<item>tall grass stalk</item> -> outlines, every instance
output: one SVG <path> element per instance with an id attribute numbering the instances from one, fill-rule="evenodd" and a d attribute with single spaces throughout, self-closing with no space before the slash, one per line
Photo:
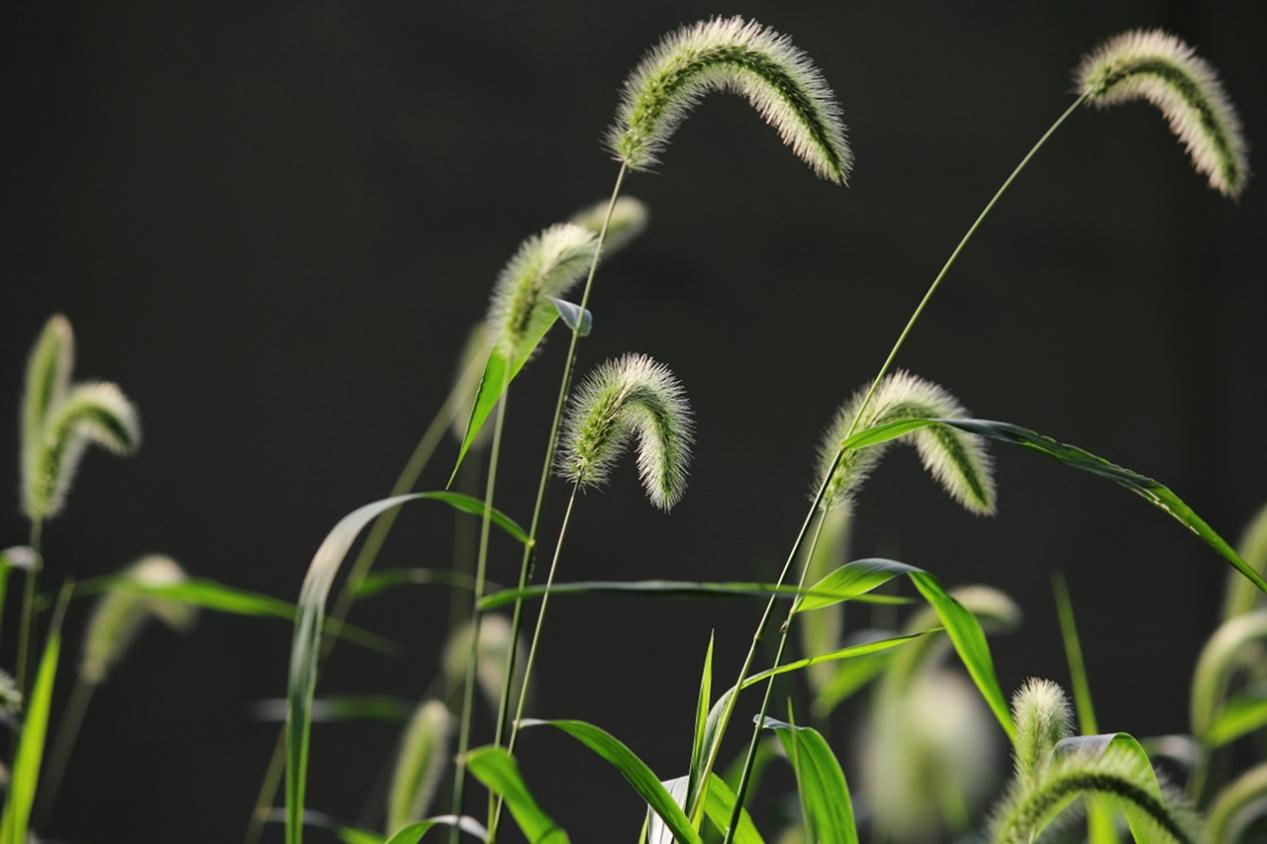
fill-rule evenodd
<path id="1" fill-rule="evenodd" d="M 474 706 L 475 683 L 479 653 L 480 628 L 482 616 L 479 612 L 479 604 L 484 592 L 488 547 L 490 538 L 491 518 L 501 444 L 508 400 L 509 369 L 504 370 L 500 401 L 497 405 L 485 492 L 484 512 L 481 518 L 480 536 L 477 556 L 471 620 L 472 630 L 464 683 L 458 745 L 452 794 L 452 814 L 461 816 L 462 812 L 466 769 L 466 756 L 469 746 L 471 720 Z M 455 826 L 450 833 L 450 841 L 457 843 L 461 830 Z M 511 654 L 515 650 L 512 643 Z"/>
<path id="2" fill-rule="evenodd" d="M 917 305 L 871 383 L 858 412 L 844 438 L 851 436 L 880 384 L 891 369 L 906 340 L 962 251 L 1003 196 L 1037 153 L 1063 124 L 1088 98 L 1083 94 L 1076 98 L 1040 137 L 1000 186 L 965 233 Z M 735 807 L 725 839 L 725 844 L 732 844 L 740 811 L 743 805 L 751 769 L 767 708 L 774 677 L 769 680 L 748 748 L 743 771 L 736 793 Z M 843 455 L 843 451 L 838 451 L 817 493 L 788 556 L 777 583 L 782 587 L 793 561 L 797 558 L 809 527 L 821 504 L 828 483 Z M 774 604 L 773 596 L 768 603 L 755 633 L 736 686 L 740 688 L 747 678 L 755 652 Z M 718 737 L 702 775 L 706 776 L 712 769 L 737 696 L 733 696 L 723 712 L 718 731 Z M 781 630 L 774 668 L 778 666 L 787 639 L 792 617 L 791 610 Z M 703 801 L 698 797 L 688 813 L 694 823 L 701 817 Z M 803 588 L 804 566 L 800 580 Z"/>
<path id="3" fill-rule="evenodd" d="M 336 598 L 329 618 L 338 624 L 345 620 L 357 598 L 357 588 L 369 573 L 394 525 L 399 512 L 398 508 L 387 512 L 375 520 Z M 388 497 L 395 497 L 412 491 L 454 417 L 461 409 L 458 405 L 459 390 L 454 389 L 427 426 L 396 480 Z M 261 837 L 264 825 L 281 783 L 285 768 L 285 726 L 279 731 L 244 837 L 245 844 L 255 844 Z M 325 638 L 320 654 L 322 664 L 330 657 L 338 637 Z M 479 366 L 478 362 L 471 362 L 470 367 Z"/>
<path id="4" fill-rule="evenodd" d="M 524 545 L 517 588 L 523 590 L 531 578 L 535 547 L 546 493 L 555 458 L 559 432 L 571 383 L 577 347 L 581 336 L 579 320 L 572 330 L 549 434 L 528 532 L 529 540 Z M 597 268 L 607 237 L 613 215 L 628 167 L 623 162 L 619 168 L 602 222 L 593 258 L 588 271 L 580 302 L 582 312 L 587 309 Z M 516 660 L 513 648 L 506 665 L 502 696 L 495 725 L 494 746 L 500 746 L 505 732 Z M 511 625 L 511 642 L 517 642 L 521 631 L 523 603 L 522 598 L 517 598 L 513 607 Z M 501 801 L 490 811 L 489 826 L 490 841 L 494 841 Z M 457 836 L 456 830 L 449 840 L 456 844 Z M 469 728 L 464 717 L 463 730 Z M 523 682 L 526 689 L 527 681 L 526 675 Z"/>

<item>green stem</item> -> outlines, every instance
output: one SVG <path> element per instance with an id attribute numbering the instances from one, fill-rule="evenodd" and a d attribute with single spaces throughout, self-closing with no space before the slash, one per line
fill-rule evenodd
<path id="1" fill-rule="evenodd" d="M 475 577 L 475 586 L 472 601 L 471 639 L 465 676 L 462 709 L 452 797 L 452 815 L 462 815 L 466 769 L 466 753 L 469 748 L 470 730 L 474 700 L 482 616 L 479 612 L 479 604 L 484 594 L 492 512 L 501 444 L 508 401 L 509 369 L 505 369 L 500 391 L 501 399 L 497 406 L 485 493 Z M 450 843 L 457 844 L 461 830 L 455 825 L 450 832 Z"/>
<path id="2" fill-rule="evenodd" d="M 766 683 L 760 710 L 755 723 L 753 733 L 746 755 L 736 794 L 736 799 L 723 844 L 731 844 L 738 827 L 743 805 L 743 799 L 748 787 L 759 741 L 776 676 L 771 676 Z M 797 590 L 804 590 L 806 574 L 810 567 L 809 563 L 817 548 L 825 520 L 826 510 L 817 521 L 801 570 Z M 797 601 L 793 600 L 781 629 L 780 637 L 773 663 L 773 667 L 777 668 L 780 664 L 789 636 L 790 627 L 797 608 Z"/>
<path id="3" fill-rule="evenodd" d="M 510 731 L 506 745 L 507 751 L 513 755 L 520 727 L 529 688 L 531 674 L 534 664 L 550 596 L 549 591 L 554 581 L 565 537 L 568 529 L 576 498 L 578 487 L 574 484 L 566 506 L 545 584 L 546 591 L 542 594 L 534 630 L 525 662 L 513 719 L 510 723 Z M 488 842 L 495 843 L 502 802 L 499 797 L 490 813 L 488 828 Z"/>
<path id="4" fill-rule="evenodd" d="M 374 523 L 335 600 L 334 608 L 328 618 L 338 622 L 345 620 L 357 596 L 356 586 L 363 582 L 376 559 L 392 528 L 399 512 L 398 508 L 382 514 Z M 455 395 L 452 390 L 423 433 L 389 493 L 390 498 L 413 490 L 421 473 L 441 441 L 456 412 Z M 257 844 L 281 782 L 284 769 L 285 731 L 283 727 L 279 732 L 263 778 L 244 838 L 245 844 Z M 320 655 L 320 665 L 329 658 L 338 637 L 330 636 L 324 639 Z"/>
<path id="5" fill-rule="evenodd" d="M 32 568 L 24 572 L 24 591 L 22 604 L 17 657 L 16 683 L 19 690 L 24 696 L 27 692 L 26 681 L 27 668 L 30 656 L 31 640 L 38 573 L 41 562 L 42 519 L 36 518 L 31 520 L 29 544 L 35 555 L 35 563 Z"/>
<path id="6" fill-rule="evenodd" d="M 59 727 L 56 740 L 49 755 L 47 770 L 39 796 L 41 806 L 38 815 L 42 819 L 49 819 L 69 759 L 96 687 L 95 684 L 85 682 L 82 677 L 77 680 L 68 702 Z"/>
<path id="7" fill-rule="evenodd" d="M 1000 186 L 965 233 L 944 264 L 917 305 L 871 383 L 844 439 L 852 435 L 881 382 L 888 373 L 913 328 L 963 250 L 1006 191 L 1053 134 L 1084 102 L 1086 95 L 1082 95 L 1071 104 L 1040 137 Z M 838 450 L 831 467 L 827 472 L 786 563 L 779 581 L 780 586 L 802 542 L 807 527 L 821 501 L 826 485 L 843 455 L 843 451 Z M 768 618 L 769 604 L 753 639 L 755 645 Z M 718 736 L 714 751 L 719 747 L 728 719 L 723 719 L 719 726 Z M 736 793 L 736 806 L 742 806 L 744 798 L 744 783 Z M 747 677 L 747 664 L 735 688 L 741 688 Z M 749 751 L 749 759 L 752 755 L 760 732 L 755 732 Z M 727 838 L 728 843 L 736 826 L 733 822 Z M 696 813 L 702 810 L 702 801 L 697 800 Z M 726 709 L 733 709 L 734 696 Z M 704 770 L 705 778 L 712 764 Z M 787 634 L 786 628 L 783 632 L 784 639 Z M 777 658 L 773 667 L 778 667 Z"/>
<path id="8" fill-rule="evenodd" d="M 552 471 L 563 412 L 569 392 L 576 351 L 580 338 L 580 322 L 572 331 L 541 471 L 529 531 L 529 540 L 524 546 L 517 588 L 522 591 L 531 578 L 536 541 L 550 476 Z M 505 732 L 515 666 L 517 646 L 522 625 L 522 599 L 516 599 L 512 613 L 510 647 L 503 679 L 502 698 L 499 705 L 493 743 L 500 746 Z M 627 167 L 623 163 L 618 172 L 599 233 L 595 253 L 589 268 L 580 303 L 582 310 L 587 309 L 597 267 L 607 236 L 612 215 L 621 190 Z M 499 811 L 495 810 L 493 824 Z"/>

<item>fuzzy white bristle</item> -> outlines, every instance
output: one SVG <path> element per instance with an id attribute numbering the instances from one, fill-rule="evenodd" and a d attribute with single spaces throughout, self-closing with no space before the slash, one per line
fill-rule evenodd
<path id="1" fill-rule="evenodd" d="M 642 483 L 653 504 L 667 511 L 679 501 L 685 489 L 694 436 L 692 413 L 683 387 L 668 368 L 644 355 L 628 354 L 598 366 L 574 393 L 563 431 L 558 466 L 564 477 L 581 487 L 596 487 L 604 484 L 631 437 L 637 435 L 637 463 Z"/>
<path id="2" fill-rule="evenodd" d="M 1101 108 L 1142 98 L 1160 110 L 1187 151 L 1196 169 L 1207 177 L 1211 187 L 1234 199 L 1243 191 L 1249 176 L 1247 147 L 1238 116 L 1213 67 L 1179 38 L 1160 30 L 1134 30 L 1112 38 L 1083 59 L 1074 74 L 1079 90 L 1093 104 Z"/>
<path id="3" fill-rule="evenodd" d="M 713 91 L 734 92 L 746 98 L 768 124 L 775 128 L 785 144 L 823 178 L 844 185 L 853 163 L 839 106 L 823 75 L 806 54 L 792 44 L 790 39 L 756 22 L 739 17 L 717 18 L 686 26 L 664 37 L 644 58 L 625 81 L 616 122 L 609 131 L 607 141 L 616 158 L 637 171 L 653 167 L 679 125 L 702 98 Z"/>
<path id="4" fill-rule="evenodd" d="M 642 234 L 646 227 L 649 215 L 645 204 L 635 198 L 626 196 L 619 198 L 611 208 L 611 215 L 607 225 L 607 233 L 602 245 L 604 258 L 622 249 Z M 597 236 L 600 232 L 607 217 L 609 201 L 603 200 L 577 212 L 569 221 L 587 229 Z"/>
<path id="5" fill-rule="evenodd" d="M 823 503 L 827 507 L 848 504 L 878 463 L 890 444 L 908 442 L 915 446 L 925 468 L 953 499 L 973 513 L 992 515 L 995 507 L 995 490 L 992 472 L 992 460 L 980 437 L 955 430 L 942 424 L 916 430 L 886 443 L 847 452 L 839 462 L 828 483 Z M 830 467 L 848 431 L 861 432 L 882 424 L 908 418 L 956 418 L 968 415 L 966 409 L 942 387 L 904 371 L 899 371 L 887 376 L 879 385 L 855 426 L 854 421 L 863 405 L 867 390 L 862 388 L 840 408 L 824 434 L 819 447 L 819 481 Z"/>

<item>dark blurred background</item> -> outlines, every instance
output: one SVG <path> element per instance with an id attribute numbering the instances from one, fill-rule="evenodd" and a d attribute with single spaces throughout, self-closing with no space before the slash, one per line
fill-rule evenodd
<path id="1" fill-rule="evenodd" d="M 449 386 L 458 350 L 500 267 L 522 237 L 608 194 L 616 169 L 599 142 L 626 71 L 663 32 L 715 12 L 744 13 L 792 35 L 823 69 L 844 107 L 858 166 L 846 191 L 817 180 L 736 97 L 710 98 L 678 134 L 659 172 L 625 182 L 653 213 L 646 236 L 600 272 L 592 302 L 598 329 L 580 348 L 580 370 L 629 349 L 669 362 L 688 388 L 699 419 L 699 447 L 686 500 L 668 517 L 648 506 L 628 465 L 603 493 L 582 499 L 561 579 L 772 579 L 802 518 L 818 433 L 838 403 L 872 375 L 932 275 L 1002 178 L 1069 101 L 1070 71 L 1084 51 L 1126 27 L 1162 26 L 1193 42 L 1221 71 L 1255 149 L 1267 145 L 1262 53 L 1267 24 L 1258 5 L 1164 3 L 651 3 L 497 3 L 7 4 L 3 13 L 4 198 L 0 240 L 7 268 L 0 390 L 15 412 L 0 414 L 0 442 L 12 442 L 26 349 L 50 312 L 65 311 L 79 336 L 78 376 L 116 379 L 141 407 L 147 442 L 134 460 L 89 454 L 65 514 L 47 526 L 50 581 L 108 573 L 147 550 L 171 553 L 195 574 L 293 600 L 315 547 L 340 515 L 384 493 Z M 1154 109 L 1138 105 L 1076 115 L 1028 169 L 962 257 L 899 362 L 951 388 L 976 414 L 1024 423 L 1165 480 L 1230 538 L 1267 498 L 1264 190 L 1254 181 L 1238 204 L 1206 188 Z M 1129 493 L 1021 451 L 998 452 L 999 516 L 967 517 L 924 477 L 911 453 L 895 453 L 871 482 L 859 507 L 854 553 L 892 555 L 935 571 L 946 583 L 987 582 L 1013 595 L 1027 614 L 1023 630 L 992 645 L 1005 689 L 1034 674 L 1068 683 L 1048 582 L 1057 568 L 1069 576 L 1102 727 L 1146 735 L 1187 730 L 1187 685 L 1196 654 L 1215 623 L 1227 566 L 1185 531 Z M 240 841 L 277 728 L 251 720 L 251 702 L 283 695 L 291 629 L 286 623 L 207 614 L 189 636 L 153 628 L 94 700 L 48 836 L 109 842 Z M 609 598 L 558 600 L 546 626 L 536 714 L 590 719 L 622 737 L 665 777 L 684 770 L 702 650 L 715 627 L 719 684 L 735 672 L 761 606 L 747 602 L 655 602 Z M 321 678 L 321 690 L 418 696 L 434 676 L 450 603 L 445 592 L 416 588 L 365 602 L 353 619 L 409 645 L 401 661 L 343 647 Z M 522 744 L 527 776 L 544 806 L 582 842 L 638 829 L 639 803 L 616 773 L 559 734 L 529 733 Z M 309 806 L 355 819 L 395 739 L 394 727 L 348 723 L 315 728 Z M 497 504 L 527 521 L 565 345 L 559 334 L 516 385 Z M 425 506 L 403 516 L 381 565 L 448 566 L 453 516 Z M 13 494 L 1 499 L 0 546 L 25 541 Z M 513 581 L 518 554 L 495 544 L 490 577 Z M 442 486 L 454 452 L 447 441 L 420 486 Z M 857 710 L 844 708 L 833 727 L 845 757 Z M 542 535 L 556 531 L 564 493 L 554 485 Z M 73 666 L 86 605 L 75 605 L 68 626 Z"/>

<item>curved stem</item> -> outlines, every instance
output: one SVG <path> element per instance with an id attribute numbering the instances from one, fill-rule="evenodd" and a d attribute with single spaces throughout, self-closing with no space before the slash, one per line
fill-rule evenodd
<path id="1" fill-rule="evenodd" d="M 393 527 L 399 510 L 394 508 L 376 519 L 336 598 L 332 611 L 328 617 L 338 622 L 345 620 L 357 597 L 356 586 L 363 582 Z M 410 492 L 442 439 L 455 413 L 455 393 L 451 392 L 427 426 L 389 493 L 389 497 Z M 254 844 L 259 841 L 270 810 L 280 785 L 284 768 L 285 731 L 283 727 L 279 732 L 262 781 L 244 838 L 245 844 Z M 329 658 L 338 637 L 329 636 L 324 639 L 319 657 L 322 665 Z"/>
<path id="2" fill-rule="evenodd" d="M 553 584 L 561 551 L 570 521 L 577 493 L 578 487 L 573 485 L 564 514 L 545 584 L 546 591 L 542 595 L 534 630 L 525 662 L 516 705 L 514 718 L 510 723 L 510 731 L 506 746 L 508 752 L 513 755 L 528 692 L 531 673 L 533 668 L 550 596 L 549 589 Z M 503 801 L 498 797 L 495 806 L 491 807 L 488 828 L 488 842 L 495 842 L 496 830 Z"/>
<path id="3" fill-rule="evenodd" d="M 95 684 L 85 682 L 80 676 L 73 689 L 59 727 L 57 736 L 48 759 L 47 771 L 39 795 L 40 806 L 39 815 L 43 820 L 49 818 L 69 759 L 96 687 Z"/>
<path id="4" fill-rule="evenodd" d="M 1053 134 L 1085 101 L 1086 95 L 1076 98 L 1040 137 L 999 187 L 957 244 L 917 305 L 871 383 L 844 439 L 852 435 L 882 380 L 887 375 L 911 331 L 963 250 L 1006 191 Z M 803 541 L 807 526 L 821 502 L 827 483 L 839 463 L 844 451 L 838 450 L 831 466 L 825 474 L 821 485 L 778 581 L 781 586 L 788 570 Z M 750 650 L 748 664 L 769 615 L 769 604 L 753 639 L 754 647 Z M 728 714 L 720 723 L 713 755 L 715 756 L 728 722 Z M 736 792 L 736 806 L 743 806 L 745 783 Z M 754 733 L 748 752 L 750 762 L 760 731 Z M 741 688 L 750 666 L 746 664 L 736 688 Z M 702 810 L 703 802 L 697 798 L 696 814 Z M 705 778 L 711 769 L 714 758 L 704 772 Z M 733 709 L 734 699 L 733 695 L 726 710 Z M 786 627 L 781 635 L 785 641 L 787 634 Z M 732 822 L 729 837 L 736 825 Z M 777 658 L 773 668 L 779 667 Z"/>
<path id="5" fill-rule="evenodd" d="M 743 796 L 747 790 L 756 753 L 776 676 L 773 675 L 767 680 L 760 710 L 754 725 L 753 735 L 748 748 L 736 794 L 736 799 L 723 844 L 731 844 L 738 827 L 743 805 Z M 822 532 L 826 514 L 825 510 L 817 522 L 802 566 L 797 588 L 799 592 L 804 588 L 806 574 L 809 569 L 809 560 L 814 556 Z M 787 616 L 781 627 L 781 634 L 772 667 L 779 667 L 789 636 L 789 631 L 798 602 L 792 600 Z"/>
<path id="6" fill-rule="evenodd" d="M 517 588 L 522 591 L 531 579 L 536 540 L 549 480 L 553 467 L 560 425 L 569 392 L 576 351 L 580 337 L 579 324 L 572 331 L 541 471 L 529 531 L 529 540 L 524 546 Z M 493 742 L 500 746 L 505 732 L 516 659 L 517 644 L 522 626 L 522 598 L 515 600 L 512 613 L 510 647 L 505 671 Z M 597 268 L 608 233 L 611 220 L 627 169 L 623 163 L 618 171 L 599 234 L 596 249 L 587 276 L 580 304 L 582 310 L 587 309 Z M 494 809 L 494 819 L 499 811 Z"/>
<path id="7" fill-rule="evenodd" d="M 509 369 L 504 369 L 500 393 L 501 399 L 497 406 L 485 493 L 475 576 L 475 585 L 472 603 L 471 639 L 465 676 L 461 719 L 452 798 L 452 814 L 461 816 L 462 811 L 466 770 L 466 753 L 469 747 L 470 731 L 474 700 L 482 616 L 479 612 L 479 605 L 484 593 L 492 512 L 501 444 L 508 401 Z M 457 844 L 461 830 L 455 825 L 451 831 L 450 842 Z"/>
<path id="8" fill-rule="evenodd" d="M 29 544 L 35 554 L 35 565 L 24 573 L 24 589 L 21 612 L 17 657 L 16 682 L 18 690 L 25 695 L 28 691 L 26 687 L 26 677 L 30 654 L 36 587 L 38 570 L 42 563 L 41 550 L 43 521 L 39 517 L 31 520 Z"/>

